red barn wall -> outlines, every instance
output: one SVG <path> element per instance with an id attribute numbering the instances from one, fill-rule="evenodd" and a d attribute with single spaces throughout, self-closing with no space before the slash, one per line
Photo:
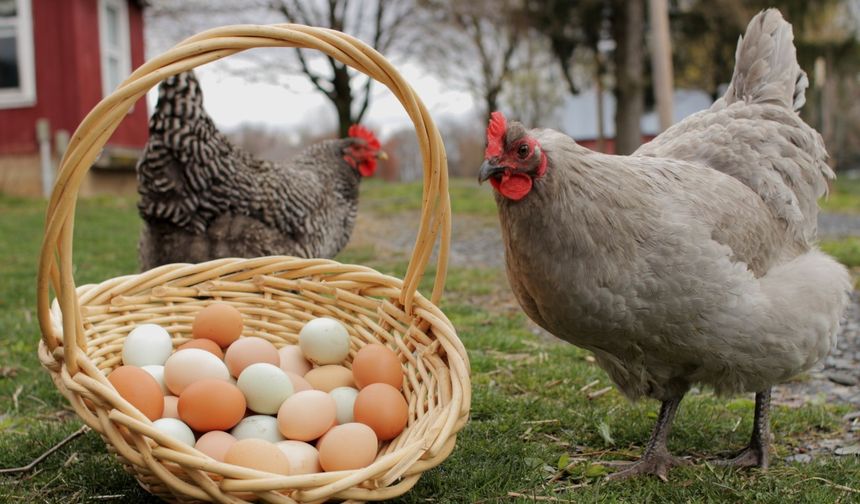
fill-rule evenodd
<path id="1" fill-rule="evenodd" d="M 102 98 L 98 25 L 98 0 L 32 0 L 36 85 L 36 104 L 32 107 L 13 109 L 0 109 L 0 154 L 32 154 L 38 151 L 35 128 L 36 120 L 43 117 L 49 119 L 52 134 L 61 128 L 72 134 L 83 118 Z M 115 133 L 107 145 L 138 148 L 145 144 L 147 137 L 147 114 L 145 98 L 141 98 Z M 142 7 L 136 2 L 128 2 L 132 68 L 136 68 L 144 62 Z"/>

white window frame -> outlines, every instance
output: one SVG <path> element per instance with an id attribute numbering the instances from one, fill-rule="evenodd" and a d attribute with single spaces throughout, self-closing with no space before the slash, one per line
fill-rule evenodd
<path id="1" fill-rule="evenodd" d="M 129 16 L 127 0 L 98 0 L 98 14 L 100 49 L 101 76 L 103 96 L 107 96 L 115 90 L 110 81 L 108 74 L 108 64 L 110 56 L 115 56 L 119 64 L 120 79 L 118 84 L 131 74 L 131 56 L 130 39 Z M 115 7 L 119 18 L 118 35 L 120 47 L 113 47 L 108 40 L 107 17 L 107 7 Z"/>
<path id="2" fill-rule="evenodd" d="M 17 14 L 15 19 L 10 23 L 16 34 L 17 55 L 20 84 L 17 89 L 0 89 L 0 109 L 23 108 L 35 105 L 36 101 L 35 69 L 31 4 L 31 0 L 15 0 Z M 5 21 L 0 23 L 5 27 L 11 26 Z"/>

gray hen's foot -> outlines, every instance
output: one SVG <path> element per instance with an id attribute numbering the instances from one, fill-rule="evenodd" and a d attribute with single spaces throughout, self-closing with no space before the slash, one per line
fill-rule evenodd
<path id="1" fill-rule="evenodd" d="M 607 476 L 607 480 L 622 480 L 643 475 L 652 475 L 657 477 L 663 481 L 667 481 L 668 472 L 672 467 L 690 465 L 689 461 L 672 455 L 667 452 L 662 453 L 646 453 L 640 460 L 628 464 L 628 467 Z"/>
<path id="2" fill-rule="evenodd" d="M 767 450 L 760 447 L 749 446 L 743 450 L 736 456 L 729 459 L 717 460 L 711 463 L 718 466 L 733 467 L 757 467 L 763 469 L 767 469 L 769 465 L 769 459 Z"/>
<path id="3" fill-rule="evenodd" d="M 768 449 L 770 441 L 769 418 L 769 410 L 771 391 L 767 389 L 756 394 L 753 430 L 749 445 L 736 456 L 730 459 L 715 461 L 713 465 L 737 467 L 758 467 L 767 470 L 769 463 Z"/>

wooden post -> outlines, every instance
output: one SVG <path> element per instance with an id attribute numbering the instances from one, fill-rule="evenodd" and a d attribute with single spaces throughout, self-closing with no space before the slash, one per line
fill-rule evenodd
<path id="1" fill-rule="evenodd" d="M 651 34 L 652 66 L 654 82 L 654 89 L 659 118 L 660 130 L 665 130 L 673 124 L 673 73 L 669 27 L 668 5 L 666 0 L 649 0 L 649 13 L 651 24 Z"/>

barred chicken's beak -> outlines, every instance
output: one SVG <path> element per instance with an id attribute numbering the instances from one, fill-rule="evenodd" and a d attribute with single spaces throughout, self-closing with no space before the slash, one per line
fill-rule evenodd
<path id="1" fill-rule="evenodd" d="M 489 161 L 485 160 L 481 166 L 478 177 L 479 184 L 489 179 L 497 174 L 505 171 L 505 167 L 500 167 L 493 164 Z"/>
<path id="2" fill-rule="evenodd" d="M 385 161 L 389 159 L 389 157 L 385 151 L 380 150 L 379 152 L 378 150 L 377 156 L 376 156 L 378 160 Z"/>

